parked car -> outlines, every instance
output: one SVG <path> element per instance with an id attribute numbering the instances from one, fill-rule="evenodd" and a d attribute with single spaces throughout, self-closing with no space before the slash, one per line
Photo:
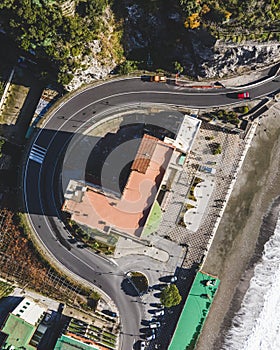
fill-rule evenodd
<path id="1" fill-rule="evenodd" d="M 163 310 L 159 310 L 154 313 L 155 316 L 163 316 L 164 314 L 164 310 L 162 309 Z"/>
<path id="2" fill-rule="evenodd" d="M 50 322 L 52 318 L 52 315 L 50 313 L 46 313 L 43 321 L 45 324 L 51 323 Z"/>
<path id="3" fill-rule="evenodd" d="M 237 95 L 238 99 L 249 99 L 250 97 L 250 96 L 249 92 L 245 92 L 241 93 L 238 93 Z"/>
<path id="4" fill-rule="evenodd" d="M 177 276 L 172 276 L 170 279 L 170 283 L 175 283 L 177 280 Z"/>
<path id="5" fill-rule="evenodd" d="M 102 310 L 102 314 L 103 312 L 104 314 L 109 316 L 112 317 L 117 317 L 117 314 L 116 313 L 111 311 L 112 310 Z"/>
<path id="6" fill-rule="evenodd" d="M 149 327 L 152 328 L 159 328 L 161 324 L 159 323 L 161 322 L 153 322 L 149 324 Z"/>
<path id="7" fill-rule="evenodd" d="M 140 350 L 145 350 L 146 348 L 146 342 L 145 341 L 141 341 L 140 346 Z"/>
<path id="8" fill-rule="evenodd" d="M 153 334 L 147 336 L 146 340 L 150 341 L 155 339 L 156 338 L 156 334 L 153 333 Z"/>
<path id="9" fill-rule="evenodd" d="M 157 289 L 161 290 L 161 291 L 165 289 L 168 285 L 169 284 L 165 283 L 163 284 L 159 284 L 157 288 Z"/>

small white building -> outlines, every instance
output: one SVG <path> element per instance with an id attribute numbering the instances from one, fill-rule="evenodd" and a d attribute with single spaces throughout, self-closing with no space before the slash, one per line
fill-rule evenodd
<path id="1" fill-rule="evenodd" d="M 171 145 L 175 146 L 177 150 L 183 153 L 187 154 L 190 152 L 191 148 L 199 130 L 202 121 L 194 117 L 187 115 L 185 115 L 179 130 L 175 139 L 176 140 L 166 137 L 164 138 L 164 142 Z"/>
<path id="2" fill-rule="evenodd" d="M 34 326 L 37 326 L 44 316 L 44 315 L 47 310 L 47 306 L 36 304 L 33 300 L 28 298 L 24 298 L 20 304 L 13 310 L 12 314 L 22 319 L 26 322 Z"/>

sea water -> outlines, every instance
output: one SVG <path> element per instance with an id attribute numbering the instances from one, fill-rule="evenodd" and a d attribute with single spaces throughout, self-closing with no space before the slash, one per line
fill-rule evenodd
<path id="1" fill-rule="evenodd" d="M 232 325 L 225 338 L 222 349 L 225 350 L 280 350 L 280 217 L 279 215 L 274 233 L 266 243 L 264 247 L 262 258 L 255 268 L 254 275 L 250 281 L 250 285 L 245 295 L 240 309 L 233 319 Z"/>

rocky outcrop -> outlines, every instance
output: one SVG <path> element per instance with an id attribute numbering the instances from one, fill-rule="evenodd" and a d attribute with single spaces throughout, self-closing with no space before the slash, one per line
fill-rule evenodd
<path id="1" fill-rule="evenodd" d="M 85 84 L 89 84 L 97 80 L 104 79 L 115 67 L 121 60 L 119 52 L 122 52 L 122 48 L 118 38 L 118 27 L 117 29 L 115 18 L 109 6 L 107 6 L 101 19 L 103 27 L 103 32 L 100 33 L 98 40 L 95 40 L 86 44 L 89 53 L 83 57 L 79 57 L 79 66 L 82 67 L 77 69 L 73 72 L 67 72 L 73 75 L 73 80 L 64 88 L 68 91 L 73 91 Z"/>
<path id="2" fill-rule="evenodd" d="M 126 9 L 126 17 L 124 18 L 122 44 L 127 57 L 146 64 L 148 69 L 155 70 L 161 68 L 171 72 L 175 61 L 179 62 L 184 69 L 183 74 L 199 79 L 219 79 L 244 73 L 270 65 L 280 60 L 280 42 L 268 42 L 264 43 L 250 42 L 234 44 L 218 41 L 205 30 L 201 29 L 187 31 L 184 27 L 182 16 L 174 7 L 165 11 L 150 10 L 139 5 L 128 2 Z M 82 68 L 75 70 L 73 81 L 65 88 L 69 91 L 74 90 L 83 84 L 88 84 L 96 80 L 105 79 L 119 62 L 114 59 L 113 50 L 115 41 L 109 38 L 114 33 L 113 26 L 109 24 L 112 14 L 108 8 L 104 18 L 105 26 L 109 35 L 105 35 L 92 43 L 88 44 L 91 53 L 82 60 L 81 64 Z M 101 62 L 100 58 L 102 51 L 106 60 Z M 171 31 L 173 36 L 169 35 Z"/>
<path id="3" fill-rule="evenodd" d="M 86 56 L 85 56 L 81 64 L 84 68 L 79 68 L 74 72 L 74 76 L 72 80 L 65 88 L 67 91 L 71 91 L 75 90 L 84 84 L 89 84 L 97 80 L 103 79 L 108 76 L 108 75 L 115 65 L 113 61 L 111 64 L 105 65 L 101 64 L 100 60 L 98 58 L 98 54 L 101 50 L 100 41 L 96 40 L 93 42 L 87 45 L 92 53 Z"/>
<path id="4" fill-rule="evenodd" d="M 278 62 L 280 59 L 280 43 L 267 43 L 263 44 L 253 43 L 249 43 L 234 45 L 218 42 L 211 51 L 208 51 L 206 55 L 202 55 L 197 49 L 196 54 L 200 62 L 197 68 L 197 75 L 203 78 L 220 78 L 239 74 L 249 70 L 262 68 L 263 67 Z"/>

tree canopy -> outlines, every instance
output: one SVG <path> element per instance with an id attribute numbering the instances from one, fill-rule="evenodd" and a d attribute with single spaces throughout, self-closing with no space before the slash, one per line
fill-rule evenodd
<path id="1" fill-rule="evenodd" d="M 169 284 L 162 292 L 160 298 L 161 304 L 168 308 L 178 305 L 181 302 L 182 298 L 176 285 L 172 284 Z"/>
<path id="2" fill-rule="evenodd" d="M 74 10 L 72 14 L 64 13 L 63 4 L 67 1 L 29 0 L 5 0 L 0 2 L 0 21 L 1 25 L 10 38 L 14 40 L 21 49 L 28 52 L 33 52 L 37 58 L 47 59 L 52 67 L 57 69 L 60 74 L 59 79 L 66 80 L 63 73 L 68 73 L 75 70 L 80 57 L 87 53 L 88 48 L 86 44 L 93 41 L 97 36 L 100 29 L 100 16 L 103 12 L 107 4 L 107 0 L 89 0 L 77 5 L 73 0 Z"/>
<path id="3" fill-rule="evenodd" d="M 196 0 L 180 0 L 179 4 L 185 16 L 185 27 L 188 29 L 195 29 L 199 27 L 206 28 L 215 36 L 224 39 L 229 39 L 233 41 L 238 41 L 238 37 L 244 40 L 252 40 L 256 39 L 262 41 L 273 39 L 279 40 L 280 36 L 278 19 L 280 15 L 280 2 L 276 0 L 261 0 L 257 1 L 253 0 L 230 0 L 226 1 L 220 0 L 210 0 L 206 1 Z"/>

